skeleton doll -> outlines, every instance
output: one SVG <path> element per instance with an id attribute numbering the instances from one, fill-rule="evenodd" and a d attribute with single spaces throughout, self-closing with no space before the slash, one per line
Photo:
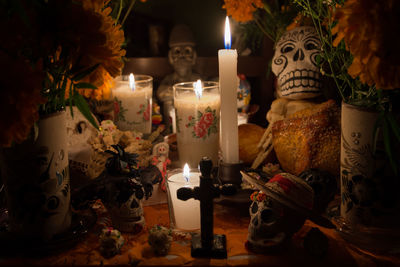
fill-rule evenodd
<path id="1" fill-rule="evenodd" d="M 171 161 L 168 157 L 169 151 L 169 146 L 166 142 L 162 142 L 157 144 L 153 147 L 153 153 L 152 164 L 156 166 L 160 171 L 162 176 L 161 186 L 162 190 L 166 191 L 165 180 L 165 179 L 167 171 L 167 167 L 170 163 L 171 165 Z"/>
<path id="2" fill-rule="evenodd" d="M 312 99 L 321 95 L 321 76 L 315 59 L 320 52 L 320 41 L 314 28 L 308 26 L 304 26 L 285 32 L 276 45 L 274 56 L 272 60 L 272 71 L 277 77 L 277 92 L 278 99 L 272 102 L 271 107 L 266 117 L 269 123 L 268 127 L 258 145 L 260 151 L 257 157 L 252 164 L 252 168 L 257 168 L 264 160 L 273 149 L 272 142 L 271 128 L 274 122 L 283 119 L 287 116 L 295 112 L 312 106 L 317 104 Z"/>

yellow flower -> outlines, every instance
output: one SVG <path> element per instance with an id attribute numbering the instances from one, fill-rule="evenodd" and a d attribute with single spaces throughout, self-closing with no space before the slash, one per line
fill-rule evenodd
<path id="1" fill-rule="evenodd" d="M 40 64 L 33 69 L 26 60 L 13 58 L 6 54 L 0 51 L 0 68 L 2 71 L 2 75 L 0 75 L 0 114 L 2 115 L 0 121 L 0 146 L 9 147 L 13 142 L 20 143 L 24 141 L 28 136 L 34 123 L 39 118 L 38 109 L 39 104 L 47 102 L 41 95 L 42 83 L 44 76 Z"/>
<path id="2" fill-rule="evenodd" d="M 400 1 L 396 0 L 383 0 L 379 1 L 371 0 L 347 0 L 343 6 L 337 9 L 335 16 L 338 23 L 332 31 L 333 34 L 337 34 L 333 44 L 337 46 L 343 38 L 347 48 L 354 57 L 352 64 L 348 69 L 348 73 L 354 78 L 359 77 L 361 82 L 371 85 L 375 84 L 377 88 L 384 89 L 389 89 L 400 88 L 400 39 L 396 37 L 400 30 Z"/>
<path id="3" fill-rule="evenodd" d="M 258 8 L 262 8 L 263 4 L 262 0 L 225 0 L 225 5 L 224 3 L 223 8 L 227 10 L 227 15 L 230 16 L 238 22 L 245 22 L 249 21 L 253 19 L 253 12 Z"/>

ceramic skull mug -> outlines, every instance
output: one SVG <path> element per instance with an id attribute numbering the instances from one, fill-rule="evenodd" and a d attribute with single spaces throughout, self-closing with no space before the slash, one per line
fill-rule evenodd
<path id="1" fill-rule="evenodd" d="M 272 71 L 277 77 L 277 82 L 278 86 L 277 91 L 279 97 L 295 100 L 312 98 L 321 95 L 321 76 L 315 59 L 320 52 L 321 43 L 314 28 L 307 26 L 302 26 L 286 32 L 279 40 L 276 45 L 275 52 L 272 62 Z"/>

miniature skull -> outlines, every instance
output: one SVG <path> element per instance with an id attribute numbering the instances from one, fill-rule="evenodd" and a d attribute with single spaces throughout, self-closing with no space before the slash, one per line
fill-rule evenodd
<path id="1" fill-rule="evenodd" d="M 282 216 L 280 216 L 279 212 L 270 198 L 268 198 L 263 201 L 254 201 L 251 205 L 249 210 L 251 218 L 248 230 L 248 240 L 252 242 L 267 240 L 275 241 L 278 244 L 282 243 L 286 237 L 286 235 L 281 227 L 282 225 Z"/>
<path id="2" fill-rule="evenodd" d="M 107 189 L 108 195 L 108 199 L 104 202 L 111 216 L 112 221 L 115 228 L 121 231 L 126 232 L 137 233 L 141 231 L 144 226 L 144 220 L 143 213 L 142 200 L 144 197 L 144 193 L 142 184 L 135 179 L 130 179 L 129 183 L 121 183 L 113 184 Z"/>
<path id="3" fill-rule="evenodd" d="M 277 77 L 277 82 L 280 89 L 277 90 L 279 97 L 295 100 L 313 98 L 321 94 L 321 89 L 320 73 L 316 62 L 316 58 L 320 52 L 321 43 L 314 28 L 307 26 L 303 26 L 294 29 L 283 34 L 276 46 L 274 56 L 272 60 L 272 71 Z"/>
<path id="4" fill-rule="evenodd" d="M 299 230 L 304 223 L 306 217 L 299 214 L 293 210 L 286 207 L 277 201 L 267 196 L 264 200 L 258 201 L 253 201 L 249 210 L 251 218 L 248 230 L 248 240 L 249 248 L 254 251 L 260 253 L 268 252 L 280 248 L 291 238 L 293 234 Z"/>

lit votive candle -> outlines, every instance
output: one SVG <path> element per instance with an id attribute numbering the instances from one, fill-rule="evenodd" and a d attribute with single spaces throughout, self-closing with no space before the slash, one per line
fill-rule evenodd
<path id="1" fill-rule="evenodd" d="M 153 77 L 146 75 L 135 75 L 131 74 L 128 76 L 121 76 L 116 78 L 116 85 L 113 91 L 113 95 L 115 99 L 115 105 L 114 109 L 115 117 L 114 119 L 116 124 L 120 130 L 136 130 L 143 133 L 151 133 L 152 121 L 151 122 L 152 110 Z"/>
<path id="2" fill-rule="evenodd" d="M 169 177 L 167 179 L 168 201 L 170 217 L 171 227 L 177 230 L 188 231 L 196 230 L 200 229 L 200 201 L 196 200 L 192 198 L 185 201 L 181 200 L 177 198 L 177 190 L 183 187 L 194 188 L 195 186 L 199 186 L 200 178 L 200 172 L 193 171 L 189 171 L 189 167 L 186 163 L 183 172 L 180 170 L 169 173 Z"/>
<path id="3" fill-rule="evenodd" d="M 202 157 L 206 156 L 212 159 L 214 165 L 218 164 L 219 132 L 220 104 L 219 86 L 218 82 L 207 81 L 203 82 L 199 80 L 196 82 L 186 82 L 173 85 L 174 93 L 174 103 L 176 119 L 177 143 L 180 162 L 187 162 L 191 168 L 196 168 Z"/>

